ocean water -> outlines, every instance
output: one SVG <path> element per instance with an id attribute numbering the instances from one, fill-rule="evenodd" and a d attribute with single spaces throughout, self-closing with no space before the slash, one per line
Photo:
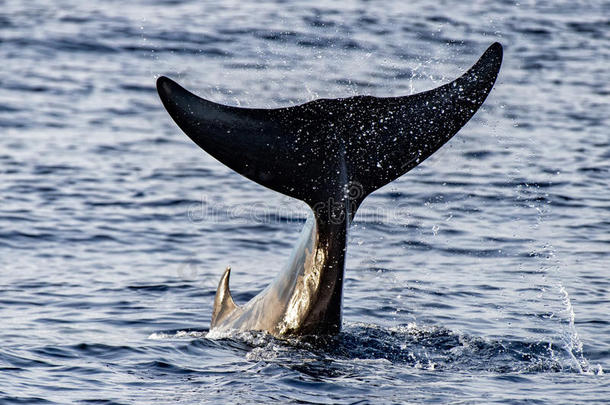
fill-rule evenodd
<path id="1" fill-rule="evenodd" d="M 303 403 L 602 404 L 610 401 L 610 4 L 604 1 L 321 1 L 152 1 L 0 0 L 0 403 L 58 403 L 157 404 L 298 402 Z M 360 210 L 350 234 L 344 292 L 344 328 L 339 336 L 278 340 L 261 333 L 207 335 L 216 285 L 226 265 L 233 266 L 232 290 L 237 303 L 244 303 L 267 285 L 287 258 L 307 215 L 304 205 L 244 179 L 199 150 L 174 124 L 159 102 L 154 86 L 156 77 L 166 74 L 203 97 L 226 104 L 256 107 L 288 106 L 322 97 L 405 95 L 433 88 L 458 76 L 495 40 L 505 45 L 504 63 L 495 89 L 471 122 L 449 143 L 419 167 L 370 196 Z"/>

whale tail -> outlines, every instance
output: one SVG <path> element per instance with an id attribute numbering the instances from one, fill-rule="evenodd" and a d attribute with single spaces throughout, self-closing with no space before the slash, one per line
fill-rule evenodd
<path id="1" fill-rule="evenodd" d="M 468 71 L 456 80 L 431 90 L 409 96 L 381 98 L 370 96 L 360 96 L 338 99 L 320 99 L 292 107 L 270 109 L 240 108 L 218 104 L 198 97 L 168 78 L 160 77 L 157 81 L 157 89 L 164 106 L 178 126 L 198 145 L 215 158 L 237 172 L 262 185 L 284 194 L 304 201 L 313 207 L 332 198 L 348 196 L 357 207 L 368 194 L 399 177 L 419 164 L 441 147 L 466 124 L 482 104 L 495 82 L 502 62 L 502 45 L 494 42 Z M 348 188 L 355 185 L 358 189 L 352 194 Z"/>

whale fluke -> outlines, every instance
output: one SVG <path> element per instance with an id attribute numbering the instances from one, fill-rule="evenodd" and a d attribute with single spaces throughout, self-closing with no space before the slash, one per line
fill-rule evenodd
<path id="1" fill-rule="evenodd" d="M 502 45 L 494 42 L 468 71 L 456 80 L 429 91 L 402 97 L 387 97 L 359 96 L 337 99 L 319 99 L 297 106 L 271 109 L 241 108 L 222 105 L 200 98 L 164 76 L 157 79 L 157 89 L 164 106 L 178 126 L 198 145 L 218 160 L 242 175 L 266 187 L 306 202 L 312 208 L 313 214 L 306 223 L 289 261 L 271 285 L 243 306 L 235 305 L 229 289 L 230 267 L 226 270 L 219 284 L 215 299 L 211 328 L 217 330 L 264 330 L 276 336 L 337 333 L 341 327 L 342 291 L 348 228 L 359 206 L 366 196 L 414 168 L 437 150 L 462 128 L 481 106 L 496 81 L 502 60 Z"/>
<path id="2" fill-rule="evenodd" d="M 360 96 L 338 99 L 319 99 L 297 106 L 273 109 L 241 108 L 222 105 L 198 97 L 167 77 L 158 77 L 157 88 L 163 104 L 178 126 L 198 145 L 218 160 L 237 172 L 262 185 L 284 194 L 303 200 L 311 206 L 336 196 L 348 184 L 359 184 L 362 188 L 357 204 L 374 190 L 392 181 L 416 166 L 447 142 L 474 114 L 486 98 L 496 79 L 502 61 L 502 47 L 498 42 L 489 47 L 476 64 L 458 79 L 432 90 L 408 96 L 383 98 L 368 96 Z"/>

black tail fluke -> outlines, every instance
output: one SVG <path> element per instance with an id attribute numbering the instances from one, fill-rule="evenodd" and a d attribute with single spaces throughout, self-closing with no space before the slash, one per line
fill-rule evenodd
<path id="1" fill-rule="evenodd" d="M 302 200 L 313 206 L 328 199 L 343 196 L 350 185 L 356 185 L 361 188 L 355 197 L 357 206 L 370 193 L 412 169 L 445 144 L 474 114 L 486 98 L 495 82 L 502 60 L 502 46 L 495 42 L 464 75 L 452 82 L 432 90 L 405 97 L 380 98 L 369 96 L 359 96 L 341 99 L 320 99 L 298 106 L 274 109 L 254 109 L 225 106 L 198 97 L 166 77 L 160 77 L 157 82 L 157 88 L 163 104 L 179 127 L 196 143 L 219 161 L 248 178 L 271 189 Z"/>

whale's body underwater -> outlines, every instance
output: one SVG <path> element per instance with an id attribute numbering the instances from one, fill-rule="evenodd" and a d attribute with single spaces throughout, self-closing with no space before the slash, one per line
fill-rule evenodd
<path id="1" fill-rule="evenodd" d="M 478 110 L 494 85 L 502 60 L 502 46 L 494 42 L 471 69 L 454 81 L 432 90 L 404 97 L 379 98 L 370 96 L 359 96 L 341 99 L 320 99 L 292 107 L 272 109 L 239 108 L 217 104 L 197 97 L 166 77 L 159 77 L 156 86 L 163 104 L 178 126 L 198 145 L 218 160 L 242 175 L 271 189 L 306 202 L 313 211 L 292 254 L 289 262 L 269 286 L 245 305 L 239 306 L 234 303 L 229 288 L 230 268 L 226 270 L 218 286 L 212 315 L 211 330 L 262 330 L 277 336 L 315 334 L 332 334 L 340 331 L 343 281 L 348 228 L 358 208 L 366 196 L 412 169 L 445 144 Z"/>

